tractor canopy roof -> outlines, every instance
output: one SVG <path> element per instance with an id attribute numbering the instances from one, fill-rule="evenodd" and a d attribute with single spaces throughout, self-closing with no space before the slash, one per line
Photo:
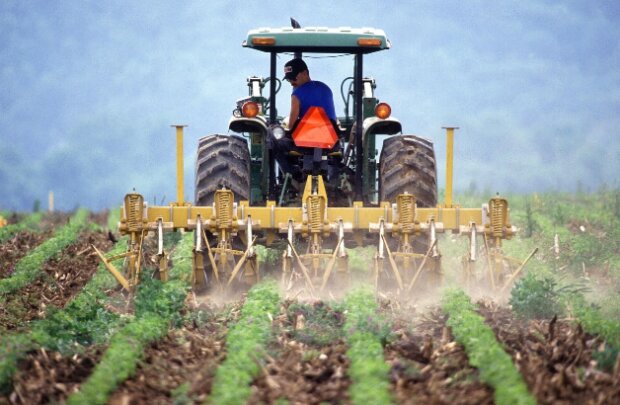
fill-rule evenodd
<path id="1" fill-rule="evenodd" d="M 345 27 L 337 28 L 315 27 L 293 28 L 286 27 L 282 28 L 261 28 L 249 31 L 246 39 L 242 46 L 266 52 L 296 52 L 331 53 L 343 53 L 364 54 L 389 49 L 392 45 L 383 30 L 371 28 L 353 28 Z"/>

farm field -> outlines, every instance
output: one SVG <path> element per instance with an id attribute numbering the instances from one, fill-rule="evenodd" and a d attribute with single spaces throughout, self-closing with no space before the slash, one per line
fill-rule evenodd
<path id="1" fill-rule="evenodd" d="M 268 271 L 269 260 L 262 266 L 268 275 L 248 291 L 226 299 L 191 293 L 192 234 L 167 233 L 164 243 L 170 254 L 170 280 L 166 283 L 153 279 L 155 244 L 147 240 L 144 254 L 147 268 L 137 293 L 129 297 L 100 263 L 91 245 L 111 256 L 123 252 L 128 241 L 116 232 L 117 212 L 92 213 L 82 210 L 70 213 L 41 214 L 3 213 L 8 223 L 0 232 L 0 404 L 68 403 L 73 404 L 326 404 L 494 404 L 620 404 L 620 191 L 603 189 L 595 193 L 510 196 L 512 220 L 520 235 L 503 245 L 507 255 L 523 260 L 535 248 L 539 248 L 509 291 L 495 295 L 479 280 L 464 284 L 461 260 L 467 241 L 443 234 L 440 243 L 445 285 L 432 292 L 416 291 L 405 299 L 389 291 L 374 291 L 365 250 L 350 250 L 353 279 L 345 293 L 311 298 L 279 287 L 277 270 Z M 456 198 L 464 205 L 479 206 L 485 199 L 472 193 Z"/>

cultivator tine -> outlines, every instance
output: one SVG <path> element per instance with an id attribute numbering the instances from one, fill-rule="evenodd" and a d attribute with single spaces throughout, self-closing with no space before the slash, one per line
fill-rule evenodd
<path id="1" fill-rule="evenodd" d="M 384 235 L 381 235 L 381 238 L 384 244 L 388 254 L 388 258 L 390 265 L 391 268 L 397 281 L 399 286 L 399 290 L 403 290 L 404 287 L 402 279 L 396 263 L 394 259 L 391 251 L 388 245 Z"/>
<path id="2" fill-rule="evenodd" d="M 428 249 L 414 276 L 411 281 L 407 288 L 407 291 L 410 292 L 415 284 L 428 258 L 431 254 L 431 252 L 435 249 L 437 242 L 436 238 L 431 244 Z"/>
<path id="3" fill-rule="evenodd" d="M 130 283 L 128 281 L 116 268 L 111 262 L 115 260 L 120 258 L 127 257 L 128 254 L 126 253 L 114 256 L 110 258 L 106 258 L 100 250 L 95 246 L 92 243 L 91 246 L 95 251 L 98 256 L 108 270 L 125 290 L 130 291 L 131 289 Z"/>
<path id="4" fill-rule="evenodd" d="M 538 249 L 538 247 L 536 247 L 528 256 L 523 262 L 517 270 L 511 275 L 503 286 L 500 290 L 500 296 L 504 292 L 509 285 L 511 285 L 514 280 L 521 272 L 525 266 L 533 256 L 537 253 Z"/>
<path id="5" fill-rule="evenodd" d="M 256 239 L 256 237 L 254 237 L 254 238 L 240 259 L 235 266 L 228 281 L 227 286 L 230 286 L 234 279 L 237 274 L 238 273 L 248 257 Z"/>
<path id="6" fill-rule="evenodd" d="M 203 228 L 202 233 L 203 237 L 206 245 L 208 257 L 213 270 L 214 277 L 218 285 L 220 285 L 219 271 L 210 245 L 210 243 L 207 236 Z"/>
<path id="7" fill-rule="evenodd" d="M 333 268 L 336 262 L 337 256 L 339 252 L 340 248 L 344 241 L 344 238 L 340 238 L 338 243 L 336 247 L 333 252 L 332 256 L 327 266 L 323 276 L 323 279 L 320 291 L 323 291 L 328 281 Z"/>
<path id="8" fill-rule="evenodd" d="M 287 239 L 287 242 L 291 248 L 293 254 L 296 259 L 298 264 L 302 271 L 303 275 L 310 290 L 313 296 L 314 294 L 314 288 L 313 284 L 306 267 L 303 263 L 301 259 L 291 242 Z"/>
<path id="9" fill-rule="evenodd" d="M 483 234 L 484 238 L 486 257 L 488 269 L 488 276 L 491 283 L 491 287 L 492 291 L 495 291 L 495 275 L 494 266 L 492 266 L 491 259 L 491 254 L 486 234 Z M 495 261 L 495 259 L 493 256 L 493 261 Z"/>

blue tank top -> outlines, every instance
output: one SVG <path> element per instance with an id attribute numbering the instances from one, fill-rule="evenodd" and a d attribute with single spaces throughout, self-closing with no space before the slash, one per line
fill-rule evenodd
<path id="1" fill-rule="evenodd" d="M 308 109 L 313 106 L 322 107 L 331 121 L 336 121 L 336 117 L 332 91 L 327 85 L 319 81 L 310 81 L 293 90 L 292 94 L 298 98 L 300 102 L 300 118 L 303 118 Z"/>

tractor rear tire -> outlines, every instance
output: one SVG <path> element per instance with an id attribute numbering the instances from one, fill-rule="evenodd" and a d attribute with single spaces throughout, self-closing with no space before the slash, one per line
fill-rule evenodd
<path id="1" fill-rule="evenodd" d="M 397 196 L 406 192 L 415 196 L 417 207 L 435 207 L 437 203 L 437 178 L 436 163 L 433 145 L 431 141 L 414 135 L 397 135 L 388 138 L 384 141 L 380 157 L 379 178 L 380 201 L 388 201 L 395 204 Z M 440 258 L 429 258 L 426 265 L 428 270 L 423 272 L 419 282 L 422 286 L 420 290 L 432 290 L 441 284 L 441 265 Z M 429 246 L 428 237 L 420 235 L 414 238 L 412 242 L 413 248 L 416 253 L 425 254 Z M 388 241 L 392 250 L 398 249 L 397 240 Z M 406 277 L 408 283 L 412 273 Z"/>
<path id="2" fill-rule="evenodd" d="M 220 188 L 225 187 L 232 190 L 236 201 L 249 200 L 250 192 L 250 156 L 247 141 L 242 137 L 234 135 L 221 135 L 217 134 L 203 137 L 199 140 L 196 164 L 195 187 L 195 206 L 207 206 L 213 204 L 215 192 Z"/>
<path id="3" fill-rule="evenodd" d="M 396 197 L 400 194 L 407 193 L 415 195 L 418 207 L 435 207 L 437 203 L 437 176 L 435 156 L 432 141 L 413 135 L 397 135 L 388 138 L 384 141 L 380 158 L 379 179 L 380 201 L 396 202 Z"/>

